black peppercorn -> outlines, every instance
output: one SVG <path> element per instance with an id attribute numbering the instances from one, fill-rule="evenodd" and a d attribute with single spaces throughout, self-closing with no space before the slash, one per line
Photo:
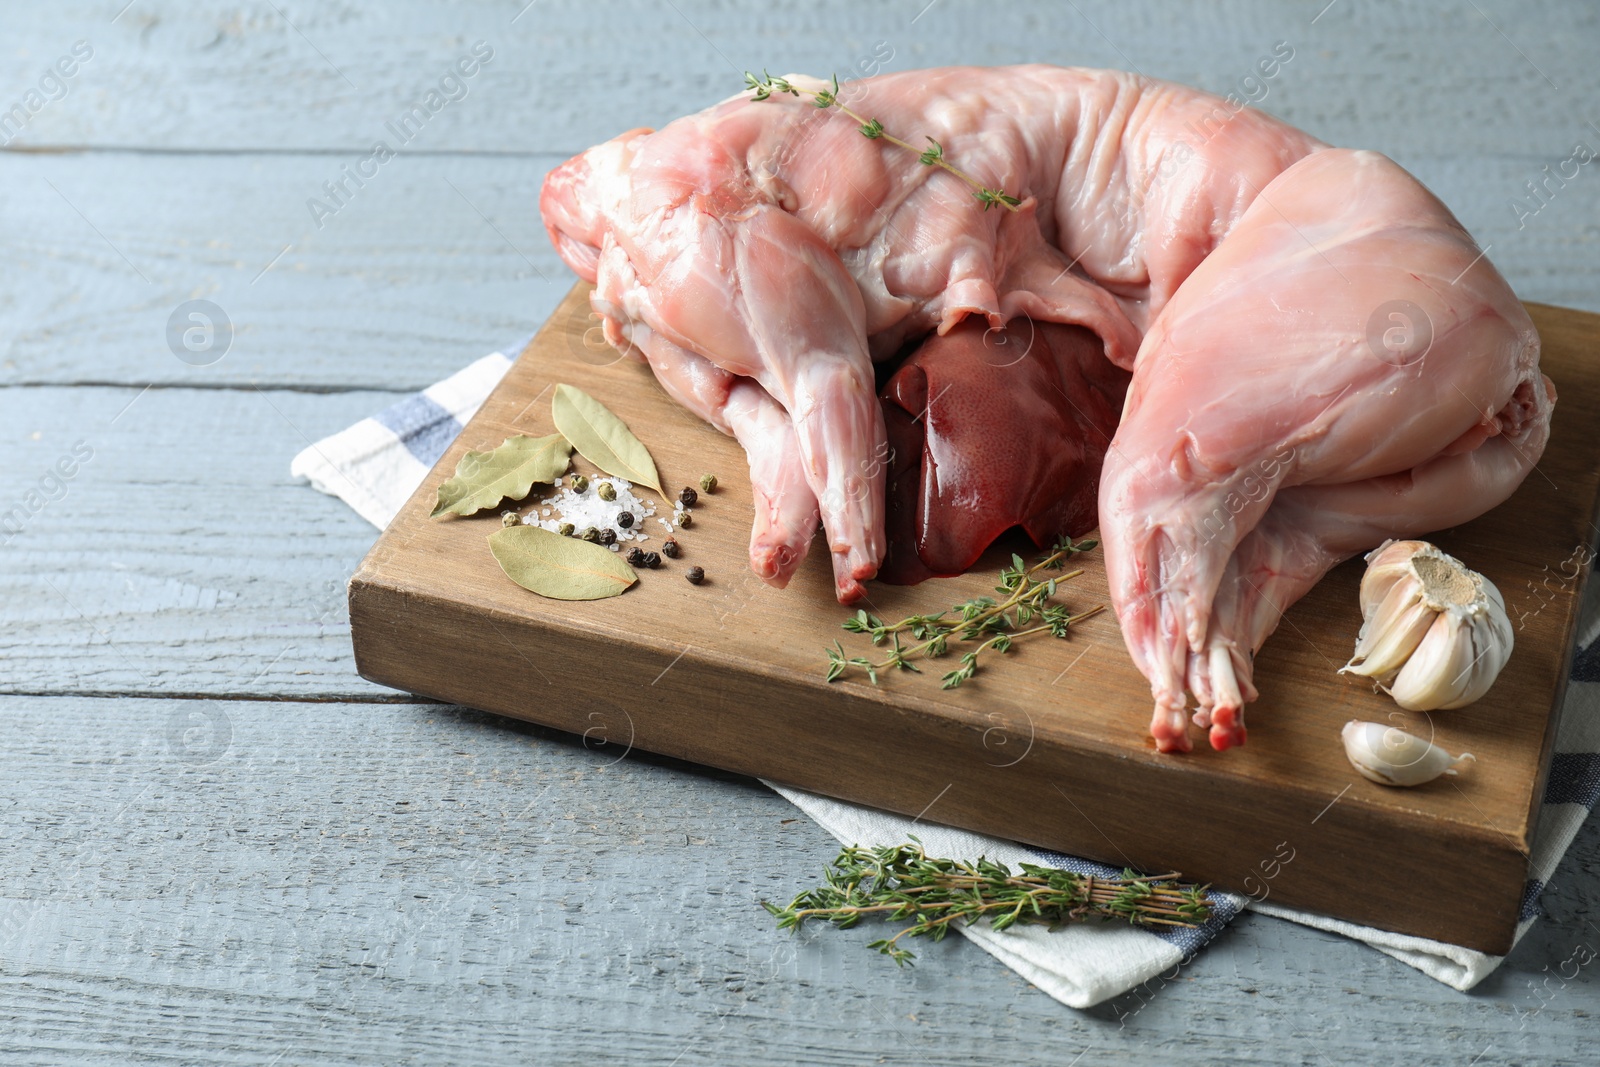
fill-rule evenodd
<path id="1" fill-rule="evenodd" d="M 668 538 L 662 546 L 661 553 L 668 558 L 676 559 L 680 556 L 681 550 L 679 543 L 674 539 Z"/>
<path id="2" fill-rule="evenodd" d="M 679 495 L 679 501 L 685 509 L 694 507 L 697 501 L 698 497 L 696 490 L 691 487 L 685 486 L 681 491 Z"/>
<path id="3" fill-rule="evenodd" d="M 645 554 L 641 548 L 634 547 L 627 554 L 626 560 L 629 565 L 635 567 L 641 567 L 645 565 Z"/>
<path id="4" fill-rule="evenodd" d="M 703 568 L 696 566 L 692 566 L 686 573 L 686 578 L 691 584 L 698 585 L 702 583 L 705 576 Z"/>
<path id="5" fill-rule="evenodd" d="M 661 558 L 659 554 L 655 552 L 645 552 L 642 561 L 643 565 L 651 569 L 659 568 L 661 562 Z"/>
<path id="6" fill-rule="evenodd" d="M 628 511 L 623 511 L 617 517 L 616 522 L 618 527 L 625 529 L 632 528 L 634 521 L 634 516 L 632 512 Z"/>
<path id="7" fill-rule="evenodd" d="M 610 546 L 616 543 L 617 539 L 617 535 L 615 531 L 609 528 L 604 528 L 599 531 L 599 543 L 604 546 Z"/>

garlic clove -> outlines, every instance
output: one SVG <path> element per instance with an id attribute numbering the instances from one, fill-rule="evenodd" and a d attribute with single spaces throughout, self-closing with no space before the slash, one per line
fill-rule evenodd
<path id="1" fill-rule="evenodd" d="M 1508 661 L 1514 645 L 1514 635 L 1500 592 L 1490 580 L 1482 578 L 1483 591 L 1493 603 L 1484 605 L 1480 615 L 1476 616 L 1471 631 L 1474 657 L 1469 679 L 1457 701 L 1442 706 L 1445 710 L 1461 707 L 1474 702 L 1486 694 Z"/>
<path id="2" fill-rule="evenodd" d="M 1476 761 L 1469 752 L 1455 757 L 1441 747 L 1398 728 L 1379 723 L 1352 720 L 1344 726 L 1341 734 L 1347 758 L 1355 769 L 1366 778 L 1385 786 L 1412 787 L 1431 781 L 1442 775 L 1455 775 Z"/>
<path id="3" fill-rule="evenodd" d="M 1423 602 L 1419 585 L 1413 579 L 1403 578 L 1393 585 L 1374 616 L 1363 628 L 1351 664 L 1345 668 L 1346 672 L 1372 677 L 1390 676 L 1406 663 L 1425 636 L 1437 616 L 1431 608 Z"/>
<path id="4" fill-rule="evenodd" d="M 1460 699 L 1467 689 L 1474 662 L 1474 653 L 1470 628 L 1448 613 L 1435 615 L 1432 625 L 1412 656 L 1405 662 L 1388 687 L 1389 693 L 1402 708 L 1416 712 L 1443 708 Z"/>
<path id="5" fill-rule="evenodd" d="M 1395 582 L 1409 574 L 1409 562 L 1412 555 L 1421 548 L 1429 547 L 1426 542 L 1410 540 L 1400 541 L 1389 540 L 1365 556 L 1368 566 L 1360 587 L 1360 601 L 1363 618 L 1370 619 Z"/>

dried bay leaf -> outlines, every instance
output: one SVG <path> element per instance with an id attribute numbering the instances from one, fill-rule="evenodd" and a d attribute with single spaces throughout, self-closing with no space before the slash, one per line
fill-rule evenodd
<path id="1" fill-rule="evenodd" d="M 552 410 L 555 424 L 581 455 L 605 472 L 651 488 L 665 497 L 653 459 L 647 449 L 617 416 L 597 400 L 582 390 L 566 384 L 559 384 L 553 397 Z"/>
<path id="2" fill-rule="evenodd" d="M 499 530 L 489 536 L 491 550 L 505 573 L 520 586 L 545 597 L 564 600 L 596 600 L 620 594 L 637 581 L 637 575 L 619 555 L 597 544 L 528 525 L 519 525 Z"/>
<path id="3" fill-rule="evenodd" d="M 454 475 L 439 486 L 437 502 L 430 517 L 451 513 L 465 516 L 496 506 L 504 499 L 521 500 L 528 495 L 534 483 L 551 483 L 568 468 L 573 446 L 561 433 L 538 438 L 522 435 L 510 436 L 499 446 L 487 452 L 468 451 L 458 463 Z"/>

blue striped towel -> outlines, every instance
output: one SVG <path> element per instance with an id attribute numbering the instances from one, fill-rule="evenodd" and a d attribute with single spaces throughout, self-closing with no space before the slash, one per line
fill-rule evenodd
<path id="1" fill-rule="evenodd" d="M 483 357 L 452 376 L 304 449 L 291 462 L 291 476 L 307 478 L 317 490 L 342 498 L 366 520 L 381 529 L 387 525 L 511 366 L 511 361 L 499 352 Z"/>
<path id="2" fill-rule="evenodd" d="M 1503 958 L 1440 942 L 1384 931 L 1227 893 L 1214 893 L 1215 916 L 1201 928 L 1158 931 L 1106 924 L 1072 925 L 1052 932 L 1040 926 L 1017 926 L 998 933 L 982 924 L 957 928 L 967 937 L 1049 995 L 1072 1007 L 1089 1007 L 1142 985 L 1156 990 L 1245 907 L 1364 942 L 1457 989 L 1469 990 L 1497 967 Z M 317 489 L 340 497 L 381 530 L 387 524 L 511 365 L 509 359 L 495 352 L 453 376 L 305 449 L 293 461 L 291 473 L 309 478 Z M 1537 918 L 1539 896 L 1600 794 L 1600 641 L 1600 582 L 1592 582 L 1586 599 L 1573 672 L 1536 840 L 1517 935 L 1519 940 Z M 1103 876 L 1119 875 L 1120 869 L 962 830 L 936 825 L 768 783 L 843 843 L 870 846 L 900 844 L 915 834 L 931 854 L 970 860 L 983 856 L 1012 865 L 1028 862 Z"/>

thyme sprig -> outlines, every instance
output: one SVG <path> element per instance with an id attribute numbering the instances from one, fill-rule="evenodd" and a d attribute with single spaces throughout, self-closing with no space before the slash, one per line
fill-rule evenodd
<path id="1" fill-rule="evenodd" d="M 825 681 L 832 682 L 859 668 L 875 686 L 880 671 L 901 670 L 922 673 L 914 659 L 939 658 L 949 653 L 951 640 L 980 642 L 961 656 L 960 666 L 943 675 L 941 689 L 954 689 L 975 677 L 983 652 L 1006 654 L 1016 640 L 1045 632 L 1058 639 L 1067 637 L 1072 625 L 1101 612 L 1103 605 L 1074 615 L 1065 606 L 1049 603 L 1060 583 L 1082 575 L 1081 569 L 1058 575 L 1070 557 L 1093 549 L 1099 542 L 1090 540 L 1075 544 L 1069 536 L 1059 539 L 1036 564 L 1030 565 L 1014 553 L 1010 564 L 1001 570 L 1000 583 L 994 590 L 1003 597 L 978 597 L 933 615 L 913 615 L 891 625 L 863 609 L 842 624 L 844 631 L 868 635 L 876 647 L 889 643 L 884 660 L 850 655 L 839 641 L 825 651 L 829 660 Z M 905 644 L 901 635 L 908 634 L 915 643 Z"/>
<path id="2" fill-rule="evenodd" d="M 936 166 L 959 178 L 973 189 L 975 198 L 983 205 L 985 211 L 998 205 L 1015 212 L 1021 203 L 1020 199 L 1001 190 L 989 188 L 945 159 L 943 146 L 930 135 L 927 148 L 919 148 L 888 133 L 878 119 L 868 119 L 845 105 L 840 99 L 840 88 L 837 75 L 832 76 L 832 89 L 813 90 L 796 86 L 785 78 L 772 76 L 764 70 L 761 76 L 745 71 L 746 86 L 754 91 L 753 101 L 764 101 L 775 95 L 809 96 L 818 109 L 836 108 L 857 122 L 859 130 L 868 139 L 885 141 L 917 154 L 920 163 L 926 166 Z"/>
<path id="3" fill-rule="evenodd" d="M 1121 877 L 1103 878 L 1025 863 L 1014 873 L 1004 864 L 980 858 L 974 863 L 929 857 L 915 836 L 909 844 L 870 848 L 846 846 L 825 873 L 826 884 L 798 894 L 785 908 L 762 900 L 762 906 L 777 919 L 778 929 L 798 929 L 809 920 L 821 920 L 846 929 L 871 916 L 912 923 L 892 936 L 868 944 L 903 965 L 914 960 L 914 953 L 899 944 L 902 938 L 928 937 L 941 941 L 955 922 L 973 923 L 985 917 L 997 932 L 1020 922 L 1043 923 L 1054 929 L 1066 923 L 1095 919 L 1123 921 L 1136 926 L 1195 927 L 1211 917 L 1208 887 L 1179 883 L 1176 872 L 1145 877 L 1125 869 Z"/>

